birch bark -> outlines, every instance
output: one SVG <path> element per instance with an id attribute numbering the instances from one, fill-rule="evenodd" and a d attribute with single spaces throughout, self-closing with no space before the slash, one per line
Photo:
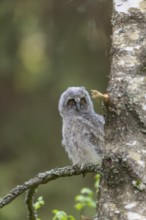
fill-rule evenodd
<path id="1" fill-rule="evenodd" d="M 112 26 L 113 30 L 112 37 L 112 46 L 111 53 L 112 57 L 110 77 L 107 93 L 110 95 L 110 101 L 107 105 L 107 116 L 105 132 L 106 132 L 106 151 L 107 155 L 110 155 L 109 163 L 105 163 L 105 172 L 108 173 L 104 175 L 102 180 L 98 208 L 98 220 L 146 220 L 146 191 L 145 187 L 146 181 L 146 0 L 114 0 L 113 3 Z"/>

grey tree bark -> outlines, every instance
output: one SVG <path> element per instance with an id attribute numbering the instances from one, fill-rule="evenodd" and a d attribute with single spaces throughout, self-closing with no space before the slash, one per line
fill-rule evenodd
<path id="1" fill-rule="evenodd" d="M 106 132 L 106 155 L 109 155 L 109 161 L 104 164 L 105 173 L 102 180 L 98 208 L 98 220 L 146 220 L 146 148 L 146 0 L 114 0 L 113 3 L 112 26 L 113 30 L 112 37 L 112 48 L 111 52 L 112 56 L 110 78 L 107 92 L 108 92 L 110 99 L 106 106 L 107 108 L 107 116 L 105 132 Z"/>

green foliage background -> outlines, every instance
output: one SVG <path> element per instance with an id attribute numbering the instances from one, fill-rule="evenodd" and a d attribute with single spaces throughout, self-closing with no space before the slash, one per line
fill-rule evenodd
<path id="1" fill-rule="evenodd" d="M 48 0 L 40 1 L 30 0 L 20 1 L 1 0 L 0 3 L 0 196 L 4 196 L 13 187 L 32 177 L 38 173 L 56 167 L 65 166 L 70 164 L 61 144 L 61 119 L 58 113 L 58 100 L 62 92 L 69 86 L 85 86 L 90 92 L 90 89 L 97 89 L 104 93 L 106 89 L 109 71 L 109 53 L 111 28 L 110 24 L 111 14 L 111 1 L 107 0 Z M 82 187 L 87 186 L 92 186 L 94 182 L 93 176 L 89 174 L 86 178 L 76 177 L 61 179 L 40 187 L 38 191 L 38 195 L 43 195 L 46 203 L 45 207 L 42 211 L 42 219 L 47 219 L 51 215 L 51 210 L 55 208 L 66 211 L 73 214 L 73 199 Z M 0 210 L 0 220 L 15 220 L 27 218 L 26 211 L 24 204 L 24 196 L 22 196 L 8 206 Z M 94 103 L 97 111 L 101 112 L 100 107 Z"/>

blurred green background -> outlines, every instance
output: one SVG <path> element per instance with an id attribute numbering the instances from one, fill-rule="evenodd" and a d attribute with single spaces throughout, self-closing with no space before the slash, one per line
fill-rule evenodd
<path id="1" fill-rule="evenodd" d="M 42 1 L 28 0 L 1 0 L 0 3 L 0 197 L 4 196 L 12 188 L 18 184 L 20 184 L 39 173 L 52 168 L 70 165 L 68 158 L 61 144 L 61 120 L 58 110 L 58 101 L 61 93 L 69 86 L 85 86 L 89 92 L 92 89 L 97 89 L 103 92 L 106 90 L 110 63 L 109 55 L 111 27 L 110 23 L 111 15 L 112 1 L 106 0 L 46 0 Z M 73 207 L 75 194 L 78 194 L 81 188 L 86 186 L 94 189 L 94 176 L 90 174 L 83 178 L 83 176 L 67 178 L 62 178 L 45 185 L 39 187 L 36 197 L 43 194 L 46 204 L 39 213 L 42 219 L 51 219 L 51 212 L 54 208 L 65 211 L 69 214 L 76 214 Z M 24 202 L 24 194 L 6 207 L 0 210 L 0 220 L 17 220 L 27 219 L 27 214 Z M 100 107 L 94 103 L 96 111 L 101 111 Z"/>

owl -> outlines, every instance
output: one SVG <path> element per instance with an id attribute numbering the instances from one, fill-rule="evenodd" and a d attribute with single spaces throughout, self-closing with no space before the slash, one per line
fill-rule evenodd
<path id="1" fill-rule="evenodd" d="M 62 137 L 63 135 L 62 143 L 64 146 L 69 158 L 72 162 L 74 166 L 76 165 L 82 168 L 88 165 L 92 165 L 101 164 L 103 154 L 104 140 L 104 117 L 95 113 L 91 99 L 89 94 L 84 87 L 70 87 L 65 91 L 63 92 L 60 98 L 59 103 L 59 111 L 62 118 L 63 123 L 62 130 Z"/>

